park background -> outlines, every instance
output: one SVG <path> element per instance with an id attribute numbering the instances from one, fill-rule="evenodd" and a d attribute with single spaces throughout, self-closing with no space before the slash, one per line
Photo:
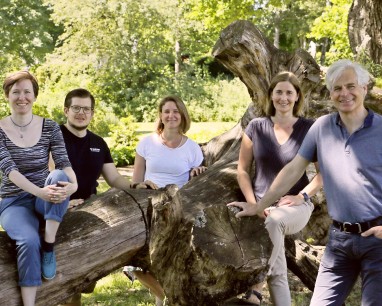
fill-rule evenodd
<path id="1" fill-rule="evenodd" d="M 1 0 L 0 11 L 0 70 L 3 77 L 9 72 L 27 68 L 37 77 L 40 87 L 39 96 L 34 106 L 34 112 L 42 116 L 51 118 L 60 123 L 64 122 L 63 103 L 66 93 L 74 88 L 83 87 L 89 89 L 96 98 L 95 116 L 90 129 L 105 138 L 110 146 L 116 164 L 120 167 L 132 166 L 134 159 L 134 150 L 139 138 L 153 130 L 159 100 L 169 94 L 176 94 L 185 101 L 193 122 L 188 136 L 201 144 L 231 128 L 239 121 L 251 101 L 247 89 L 240 80 L 213 59 L 211 51 L 223 29 L 235 20 L 241 19 L 253 22 L 277 48 L 288 51 L 300 48 L 308 50 L 323 69 L 339 58 L 357 59 L 373 73 L 377 87 L 382 87 L 382 66 L 371 59 L 366 53 L 360 52 L 356 56 L 352 53 L 349 43 L 347 25 L 351 0 L 171 0 Z M 119 271 L 100 281 L 95 293 L 85 297 L 85 305 L 153 305 L 154 298 L 136 282 L 132 285 Z M 0 118 L 8 115 L 10 110 L 3 96 L 0 100 Z M 295 305 L 305 305 L 298 297 L 294 301 Z M 107 186 L 101 185 L 101 193 Z"/>

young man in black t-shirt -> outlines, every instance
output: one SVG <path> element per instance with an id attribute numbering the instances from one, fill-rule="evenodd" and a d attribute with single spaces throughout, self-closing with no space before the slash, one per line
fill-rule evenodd
<path id="1" fill-rule="evenodd" d="M 97 181 L 101 174 L 109 186 L 124 190 L 131 188 L 131 183 L 118 172 L 114 163 L 108 147 L 103 138 L 93 133 L 87 129 L 94 114 L 95 100 L 89 91 L 80 88 L 70 91 L 65 98 L 64 110 L 67 121 L 61 128 L 70 162 L 77 177 L 78 187 L 77 191 L 70 198 L 69 208 L 77 206 L 81 204 L 92 195 L 96 194 L 98 183 Z M 65 302 L 64 306 L 81 306 L 81 293 L 78 293 Z M 96 284 L 95 282 L 82 292 L 89 293 L 93 291 Z"/>

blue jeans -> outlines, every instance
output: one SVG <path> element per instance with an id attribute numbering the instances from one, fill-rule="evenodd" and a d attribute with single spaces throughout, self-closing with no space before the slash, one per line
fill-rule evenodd
<path id="1" fill-rule="evenodd" d="M 4 198 L 0 200 L 0 224 L 7 233 L 10 238 L 16 242 L 17 258 L 17 263 L 19 279 L 19 286 L 24 287 L 41 285 L 41 262 L 39 224 L 39 219 L 43 218 L 45 220 L 49 219 L 61 222 L 66 212 L 69 201 L 69 197 L 60 204 L 52 204 L 34 196 L 26 192 L 17 196 Z M 67 175 L 61 170 L 55 170 L 51 172 L 46 180 L 45 185 L 51 185 L 55 184 L 59 181 L 68 181 Z"/>
<path id="2" fill-rule="evenodd" d="M 363 237 L 359 234 L 352 234 L 343 232 L 332 226 L 330 230 L 329 240 L 322 259 L 320 265 L 313 295 L 310 306 L 321 306 L 325 305 L 338 306 L 342 305 L 350 292 L 359 274 L 361 273 L 362 283 L 362 306 L 377 306 L 382 305 L 382 291 L 380 290 L 382 282 L 382 239 L 376 238 L 375 236 Z"/>

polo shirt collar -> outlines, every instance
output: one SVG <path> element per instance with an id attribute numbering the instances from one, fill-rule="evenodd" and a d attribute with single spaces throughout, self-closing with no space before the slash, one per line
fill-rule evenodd
<path id="1" fill-rule="evenodd" d="M 367 117 L 365 118 L 363 126 L 364 128 L 368 128 L 368 127 L 372 126 L 374 116 L 374 112 L 371 110 L 367 108 L 366 108 L 368 111 Z M 340 126 L 343 126 L 339 113 L 337 111 L 336 118 L 336 124 Z"/>

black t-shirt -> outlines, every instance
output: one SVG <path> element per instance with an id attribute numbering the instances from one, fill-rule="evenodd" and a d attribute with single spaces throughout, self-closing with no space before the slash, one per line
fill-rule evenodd
<path id="1" fill-rule="evenodd" d="M 72 133 L 63 125 L 60 126 L 63 135 L 69 159 L 72 165 L 72 167 L 76 175 L 78 184 L 78 189 L 75 193 L 71 195 L 70 199 L 88 199 L 92 194 L 96 194 L 98 183 L 97 181 L 101 174 L 103 165 L 109 163 L 114 163 L 109 149 L 105 141 L 99 136 L 88 130 L 86 136 L 81 138 Z"/>

